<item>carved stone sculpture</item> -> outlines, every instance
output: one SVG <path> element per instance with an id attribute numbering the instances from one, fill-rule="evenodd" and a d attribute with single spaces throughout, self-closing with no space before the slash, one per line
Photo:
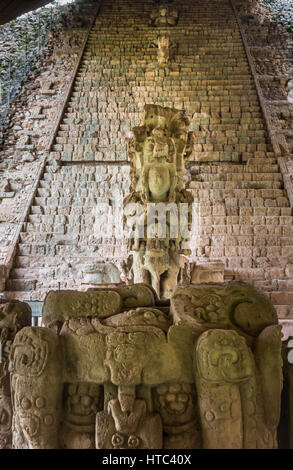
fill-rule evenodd
<path id="1" fill-rule="evenodd" d="M 134 283 L 142 282 L 152 285 L 159 297 L 169 299 L 177 284 L 177 279 L 180 269 L 185 264 L 182 255 L 190 254 L 190 250 L 185 246 L 189 236 L 188 230 L 191 224 L 192 194 L 183 188 L 183 174 L 185 162 L 191 157 L 193 145 L 193 133 L 188 131 L 189 127 L 189 120 L 182 111 L 170 108 L 153 105 L 146 105 L 143 125 L 133 128 L 133 139 L 130 145 L 130 156 L 132 168 L 132 180 L 131 193 L 124 201 L 124 211 L 126 226 L 132 234 L 129 239 L 129 251 L 133 258 Z M 181 230 L 184 224 L 184 216 L 182 212 L 183 202 L 187 208 L 185 231 Z M 166 221 L 161 224 L 157 210 L 166 215 Z M 150 214 L 152 210 L 156 211 L 151 219 Z M 140 232 L 135 231 L 140 224 Z"/>
<path id="2" fill-rule="evenodd" d="M 201 264 L 196 263 L 191 266 L 191 284 L 214 283 L 224 283 L 224 278 L 225 266 L 223 262 L 218 262 L 209 262 Z"/>
<path id="3" fill-rule="evenodd" d="M 179 16 L 178 10 L 176 7 L 169 5 L 165 4 L 161 4 L 157 6 L 151 11 L 150 17 L 150 21 L 149 24 L 153 26 L 176 26 L 178 22 Z"/>
<path id="4" fill-rule="evenodd" d="M 0 304 L 0 449 L 7 449 L 11 448 L 12 442 L 12 410 L 10 384 L 10 375 L 8 370 L 9 360 L 9 356 L 13 341 L 17 332 L 22 328 L 31 324 L 31 311 L 28 305 L 18 301 L 14 301 Z"/>
<path id="5" fill-rule="evenodd" d="M 105 290 L 90 290 L 86 293 L 65 291 L 49 292 L 45 301 L 43 313 L 44 328 L 30 327 L 22 329 L 16 336 L 12 349 L 10 365 L 14 409 L 13 440 L 15 448 L 102 448 L 106 449 L 199 448 L 277 448 L 276 431 L 279 420 L 282 383 L 281 336 L 275 310 L 266 297 L 249 285 L 226 285 L 178 287 L 169 307 L 158 304 L 154 291 L 148 285 L 137 285 Z"/>
<path id="6" fill-rule="evenodd" d="M 168 35 L 164 34 L 162 34 L 158 36 L 158 64 L 161 66 L 165 66 L 168 64 L 169 58 L 170 39 Z"/>

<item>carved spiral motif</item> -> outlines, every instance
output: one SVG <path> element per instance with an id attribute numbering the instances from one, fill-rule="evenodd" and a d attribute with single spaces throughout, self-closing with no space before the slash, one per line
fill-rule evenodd
<path id="1" fill-rule="evenodd" d="M 36 335 L 32 334 L 32 330 L 26 331 L 22 330 L 16 337 L 12 350 L 9 370 L 20 375 L 33 376 L 40 376 L 46 366 L 48 355 L 48 343 L 43 339 L 38 338 Z"/>
<path id="2" fill-rule="evenodd" d="M 40 429 L 40 417 L 34 414 L 30 413 L 21 413 L 19 417 L 20 425 L 23 430 L 30 438 L 34 437 L 39 433 Z"/>
<path id="3" fill-rule="evenodd" d="M 138 448 L 140 443 L 140 441 L 139 437 L 138 437 L 134 435 L 130 435 L 128 439 L 128 446 L 131 448 Z"/>
<path id="4" fill-rule="evenodd" d="M 206 380 L 213 382 L 240 382 L 246 380 L 253 375 L 253 364 L 252 359 L 244 338 L 240 337 L 237 333 L 231 330 L 226 331 L 222 330 L 210 330 L 202 334 L 198 342 L 197 349 L 197 363 L 199 375 Z"/>
<path id="5" fill-rule="evenodd" d="M 141 441 L 139 437 L 135 435 L 126 436 L 122 434 L 117 432 L 118 433 L 113 434 L 111 441 L 114 448 L 118 449 L 121 448 L 130 448 L 135 449 L 139 447 Z"/>

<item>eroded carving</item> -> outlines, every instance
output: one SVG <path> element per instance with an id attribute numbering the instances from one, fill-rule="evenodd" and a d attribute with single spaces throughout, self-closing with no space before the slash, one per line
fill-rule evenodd
<path id="1" fill-rule="evenodd" d="M 190 254 L 187 244 L 191 222 L 192 200 L 192 194 L 184 189 L 183 174 L 185 162 L 190 158 L 193 150 L 193 133 L 188 131 L 189 127 L 189 120 L 182 111 L 155 105 L 146 105 L 143 125 L 133 128 L 133 139 L 130 145 L 130 155 L 132 167 L 132 192 L 124 201 L 125 225 L 130 233 L 129 244 L 129 250 L 133 259 L 133 265 L 134 283 L 145 283 L 151 285 L 159 297 L 169 299 L 176 286 L 180 269 L 184 267 L 185 261 L 184 255 Z M 167 217 L 163 220 L 159 219 L 162 214 Z"/>
<path id="2" fill-rule="evenodd" d="M 55 292 L 47 297 L 44 307 L 44 322 L 53 328 L 25 328 L 17 333 L 12 350 L 10 365 L 14 412 L 13 419 L 14 448 L 101 448 L 105 449 L 196 448 L 277 448 L 276 431 L 279 422 L 282 381 L 281 335 L 275 310 L 266 297 L 251 286 L 239 284 L 222 284 L 181 287 L 177 288 L 171 300 L 171 307 L 157 302 L 150 287 L 143 285 L 119 287 L 105 292 L 117 294 L 120 299 L 119 309 L 114 313 L 111 304 L 101 314 L 98 303 L 94 312 L 92 303 L 83 304 L 85 294 L 100 294 L 106 291 L 75 292 L 74 302 L 82 305 L 73 311 L 70 302 L 62 303 L 63 291 Z M 58 336 L 55 332 L 54 317 L 61 323 Z M 11 422 L 11 415 L 2 412 L 3 422 Z M 143 299 L 152 305 L 141 306 Z"/>
<path id="3" fill-rule="evenodd" d="M 59 447 L 59 435 L 62 391 L 61 354 L 57 335 L 50 329 L 38 327 L 26 327 L 17 334 L 13 346 L 10 361 L 11 381 L 14 413 L 13 420 L 13 447 L 33 449 L 37 448 L 52 449 Z"/>
<path id="4" fill-rule="evenodd" d="M 178 22 L 179 17 L 179 13 L 177 8 L 171 5 L 166 4 L 162 4 L 157 6 L 151 11 L 149 24 L 152 26 L 176 26 Z"/>
<path id="5" fill-rule="evenodd" d="M 158 64 L 161 66 L 165 66 L 168 64 L 170 51 L 170 39 L 168 35 L 166 34 L 162 34 L 158 36 L 157 45 L 158 43 Z"/>
<path id="6" fill-rule="evenodd" d="M 12 346 L 16 333 L 24 327 L 31 324 L 31 311 L 28 305 L 18 301 L 14 301 L 0 304 L 0 364 L 0 449 L 6 449 L 11 448 L 12 442 L 12 412 L 11 393 L 9 367 L 9 358 Z"/>
<path id="7" fill-rule="evenodd" d="M 162 447 L 162 426 L 159 414 L 148 412 L 145 400 L 136 398 L 134 387 L 119 387 L 118 394 L 118 398 L 109 401 L 107 407 L 107 411 L 103 411 L 97 414 L 96 425 L 96 447 L 107 449 L 149 449 Z"/>

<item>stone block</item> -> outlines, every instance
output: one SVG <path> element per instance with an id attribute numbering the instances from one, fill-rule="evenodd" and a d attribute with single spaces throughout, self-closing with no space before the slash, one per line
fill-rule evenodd
<path id="1" fill-rule="evenodd" d="M 211 263 L 199 264 L 194 264 L 191 275 L 191 280 L 192 284 L 211 283 L 220 283 L 224 282 L 224 264 L 220 262 L 209 262 Z"/>

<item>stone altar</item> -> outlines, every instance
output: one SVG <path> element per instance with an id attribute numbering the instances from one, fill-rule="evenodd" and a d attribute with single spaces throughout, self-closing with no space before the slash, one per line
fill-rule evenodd
<path id="1" fill-rule="evenodd" d="M 12 395 L 14 407 L 13 432 L 13 447 L 35 449 L 58 448 L 149 449 L 156 448 L 174 449 L 201 448 L 277 448 L 276 430 L 279 420 L 282 382 L 281 335 L 276 313 L 266 296 L 245 284 L 200 285 L 176 288 L 169 306 L 158 301 L 155 291 L 148 285 L 141 284 L 104 290 L 74 291 L 50 291 L 46 298 L 43 311 L 44 328 L 27 326 L 17 333 L 13 345 L 10 360 Z"/>

